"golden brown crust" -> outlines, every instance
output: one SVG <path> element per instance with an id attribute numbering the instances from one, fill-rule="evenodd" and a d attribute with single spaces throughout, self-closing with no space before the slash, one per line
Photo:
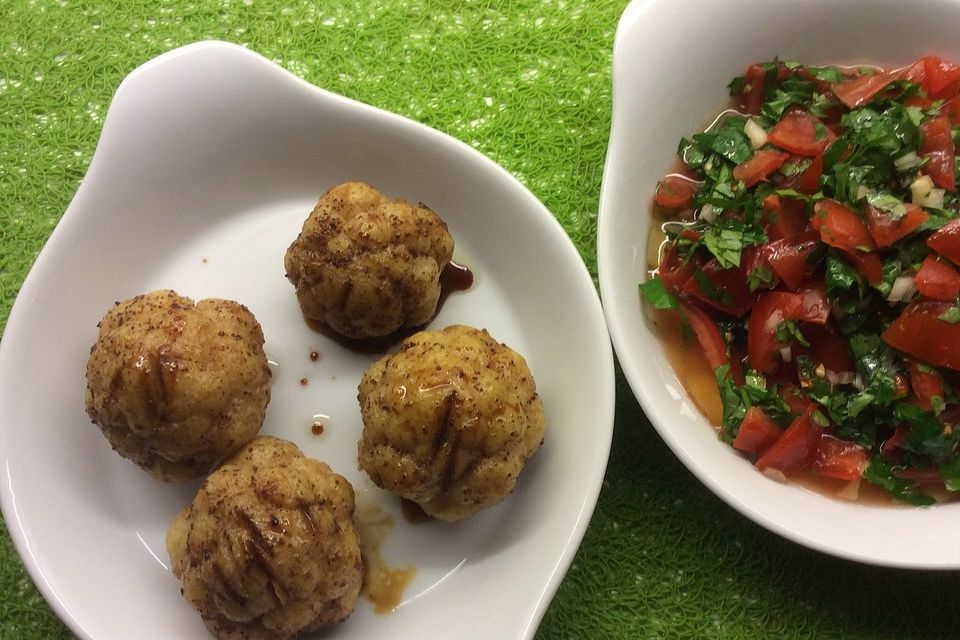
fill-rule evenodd
<path id="1" fill-rule="evenodd" d="M 296 288 L 298 301 L 305 316 L 325 324 L 338 333 L 351 338 L 381 337 L 405 328 L 416 327 L 428 322 L 435 312 L 440 293 L 439 275 L 452 256 L 454 243 L 443 220 L 426 206 L 388 198 L 366 183 L 348 182 L 332 188 L 323 195 L 303 225 L 302 230 L 285 255 L 286 276 Z"/>
<path id="2" fill-rule="evenodd" d="M 523 357 L 505 345 L 498 343 L 487 332 L 456 324 L 440 332 L 421 332 L 405 340 L 397 354 L 385 357 L 372 365 L 361 379 L 358 396 L 364 428 L 359 447 L 359 464 L 377 485 L 420 504 L 426 513 L 441 520 L 458 520 L 502 501 L 512 490 L 525 462 L 541 444 L 545 423 L 543 408 L 532 376 Z"/>
<path id="3" fill-rule="evenodd" d="M 174 482 L 200 477 L 256 435 L 262 424 L 270 395 L 270 372 L 263 349 L 263 334 L 257 321 L 247 308 L 233 301 L 210 299 L 196 303 L 169 290 L 160 290 L 115 304 L 104 316 L 87 364 L 86 410 L 92 421 L 97 424 L 115 450 L 161 480 Z"/>
<path id="4" fill-rule="evenodd" d="M 353 521 L 354 493 L 348 481 L 321 462 L 304 456 L 294 444 L 276 438 L 260 436 L 252 441 L 205 480 L 192 504 L 177 515 L 168 532 L 166 544 L 174 574 L 181 580 L 183 596 L 198 610 L 213 634 L 224 640 L 281 640 L 343 620 L 353 611 L 363 579 L 359 540 Z"/>

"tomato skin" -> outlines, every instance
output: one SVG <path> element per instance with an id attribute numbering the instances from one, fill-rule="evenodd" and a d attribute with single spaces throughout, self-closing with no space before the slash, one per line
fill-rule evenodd
<path id="1" fill-rule="evenodd" d="M 925 91 L 929 93 L 929 86 L 927 79 L 926 66 L 922 57 L 904 69 L 900 73 L 900 78 L 920 85 Z"/>
<path id="2" fill-rule="evenodd" d="M 939 319 L 952 305 L 947 302 L 928 300 L 921 300 L 909 304 L 895 321 L 883 332 L 881 337 L 887 344 L 925 364 L 960 371 L 960 323 L 952 324 Z"/>
<path id="3" fill-rule="evenodd" d="M 687 260 L 681 259 L 675 243 L 670 243 L 661 257 L 658 272 L 666 290 L 670 293 L 676 295 L 682 292 L 683 286 L 690 278 L 698 265 L 693 259 Z"/>
<path id="4" fill-rule="evenodd" d="M 768 176 L 778 170 L 789 157 L 789 154 L 766 150 L 759 150 L 747 161 L 736 166 L 733 170 L 734 179 L 743 181 L 745 186 L 749 188 L 767 179 Z"/>
<path id="5" fill-rule="evenodd" d="M 776 275 L 782 279 L 791 290 L 797 290 L 808 276 L 815 270 L 816 266 L 808 263 L 809 256 L 816 249 L 818 234 L 814 231 L 809 231 L 801 234 L 771 242 L 763 247 L 763 252 L 770 267 Z"/>
<path id="6" fill-rule="evenodd" d="M 928 55 L 922 57 L 921 60 L 925 69 L 925 87 L 931 98 L 935 99 L 945 97 L 946 90 L 960 78 L 960 67 L 954 64 L 945 61 L 937 56 Z"/>
<path id="7" fill-rule="evenodd" d="M 803 306 L 803 299 L 799 294 L 773 291 L 762 295 L 754 305 L 748 323 L 748 360 L 752 368 L 763 373 L 769 373 L 775 369 L 778 362 L 777 354 L 780 346 L 776 337 L 776 329 L 782 321 L 798 318 Z"/>
<path id="8" fill-rule="evenodd" d="M 955 264 L 960 264 L 960 219 L 956 219 L 949 222 L 929 237 L 927 241 L 927 246 L 934 250 L 937 254 L 950 260 Z"/>
<path id="9" fill-rule="evenodd" d="M 883 455 L 888 456 L 894 453 L 902 444 L 906 440 L 910 433 L 910 427 L 904 424 L 897 426 L 893 434 L 882 443 L 880 447 L 880 451 Z"/>
<path id="10" fill-rule="evenodd" d="M 744 77 L 745 81 L 744 91 L 741 93 L 738 107 L 740 111 L 754 115 L 759 115 L 763 104 L 766 72 L 763 66 L 759 64 L 750 64 L 747 69 Z"/>
<path id="11" fill-rule="evenodd" d="M 823 153 L 816 155 L 811 165 L 800 175 L 797 186 L 798 191 L 807 195 L 815 193 L 819 188 L 819 182 L 823 172 Z"/>
<path id="12" fill-rule="evenodd" d="M 659 182 L 654 198 L 655 202 L 660 206 L 669 209 L 683 209 L 687 208 L 691 205 L 693 198 L 699 187 L 698 183 L 677 175 L 669 175 Z"/>
<path id="13" fill-rule="evenodd" d="M 783 117 L 768 133 L 768 141 L 775 146 L 790 152 L 809 157 L 814 157 L 821 154 L 832 141 L 836 139 L 836 135 L 818 119 L 803 109 L 795 108 L 788 111 Z"/>
<path id="14" fill-rule="evenodd" d="M 746 280 L 746 265 L 742 261 L 740 267 L 722 269 L 715 258 L 711 258 L 701 267 L 695 268 L 690 277 L 682 287 L 684 292 L 723 312 L 739 317 L 743 316 L 749 309 L 752 302 L 752 295 Z M 700 285 L 695 276 L 698 272 L 710 282 L 723 296 L 722 300 L 712 297 L 701 289 Z"/>
<path id="15" fill-rule="evenodd" d="M 799 288 L 798 292 L 802 299 L 802 306 L 797 319 L 801 321 L 817 324 L 826 324 L 829 318 L 831 310 L 830 304 L 826 297 L 825 290 L 825 284 L 821 281 L 808 281 Z"/>
<path id="16" fill-rule="evenodd" d="M 880 283 L 882 279 L 882 262 L 877 252 L 870 252 L 866 253 L 856 251 L 852 252 L 844 252 L 860 275 L 871 285 L 876 285 Z"/>
<path id="17" fill-rule="evenodd" d="M 775 469 L 788 476 L 808 469 L 812 466 L 817 455 L 818 448 L 822 435 L 822 430 L 811 421 L 809 413 L 805 413 L 794 419 L 777 441 L 766 450 L 758 459 L 755 466 L 761 471 L 769 469 Z"/>
<path id="18" fill-rule="evenodd" d="M 871 251 L 876 249 L 876 243 L 861 218 L 851 209 L 835 201 L 827 199 L 816 203 L 811 221 L 812 227 L 818 231 L 823 242 L 829 245 L 848 252 L 863 252 L 863 248 Z"/>
<path id="19" fill-rule="evenodd" d="M 866 75 L 847 81 L 830 85 L 833 92 L 839 100 L 851 109 L 855 108 L 867 102 L 894 80 L 895 76 L 886 72 L 879 72 L 872 75 Z"/>
<path id="20" fill-rule="evenodd" d="M 860 478 L 869 461 L 868 453 L 862 446 L 827 434 L 823 434 L 818 445 L 812 468 L 820 475 L 846 480 L 852 480 Z"/>
<path id="21" fill-rule="evenodd" d="M 690 302 L 681 299 L 677 301 L 684 318 L 691 328 L 702 349 L 706 360 L 711 369 L 730 363 L 725 344 L 720 334 L 718 326 L 708 314 Z"/>
<path id="22" fill-rule="evenodd" d="M 821 364 L 828 370 L 836 374 L 854 373 L 853 361 L 847 351 L 847 346 L 831 323 L 819 324 L 810 323 L 801 326 L 801 332 L 810 344 L 809 348 L 798 345 L 793 348 L 798 355 L 806 355 L 815 366 Z"/>
<path id="23" fill-rule="evenodd" d="M 888 247 L 914 231 L 929 219 L 929 215 L 920 207 L 911 203 L 905 203 L 906 213 L 898 219 L 869 205 L 866 208 L 866 214 L 868 230 L 878 248 Z"/>
<path id="24" fill-rule="evenodd" d="M 732 444 L 734 448 L 749 454 L 761 454 L 773 444 L 782 434 L 781 430 L 759 407 L 753 406 L 747 410 L 739 428 L 738 433 Z"/>
<path id="25" fill-rule="evenodd" d="M 926 257 L 915 277 L 915 283 L 920 293 L 924 296 L 935 300 L 950 301 L 956 300 L 960 293 L 960 274 L 955 269 L 931 254 Z"/>
<path id="26" fill-rule="evenodd" d="M 922 370 L 913 363 L 909 363 L 910 384 L 917 400 L 918 405 L 923 409 L 927 411 L 932 410 L 932 401 L 933 397 L 938 396 L 941 400 L 945 397 L 943 387 L 942 377 L 935 371 L 926 371 Z"/>
<path id="27" fill-rule="evenodd" d="M 762 206 L 762 220 L 769 240 L 774 241 L 792 237 L 801 233 L 809 227 L 809 216 L 804 202 L 794 199 L 781 198 L 774 193 L 764 199 Z"/>
<path id="28" fill-rule="evenodd" d="M 919 155 L 928 161 L 921 168 L 921 172 L 928 176 L 939 186 L 949 191 L 956 191 L 955 172 L 956 172 L 954 146 L 952 138 L 950 121 L 946 116 L 942 115 L 925 122 L 920 126 L 924 136 L 923 143 L 919 150 Z"/>

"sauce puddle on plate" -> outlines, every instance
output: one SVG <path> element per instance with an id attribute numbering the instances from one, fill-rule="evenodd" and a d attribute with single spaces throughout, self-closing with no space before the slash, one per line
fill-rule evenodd
<path id="1" fill-rule="evenodd" d="M 381 548 L 383 543 L 394 527 L 394 520 L 390 515 L 385 513 L 376 505 L 368 504 L 362 505 L 358 504 L 355 513 L 355 520 L 360 536 L 364 570 L 364 576 L 361 594 L 374 604 L 376 613 L 381 614 L 392 612 L 400 604 L 404 591 L 415 575 L 415 568 L 411 565 L 401 568 L 390 568 L 383 559 Z"/>

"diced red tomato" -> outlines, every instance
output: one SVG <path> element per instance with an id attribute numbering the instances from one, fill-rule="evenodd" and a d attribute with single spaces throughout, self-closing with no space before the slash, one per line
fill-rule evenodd
<path id="1" fill-rule="evenodd" d="M 747 410 L 739 428 L 737 436 L 732 444 L 734 448 L 749 454 L 760 454 L 772 445 L 782 434 L 781 430 L 759 407 L 753 406 Z"/>
<path id="2" fill-rule="evenodd" d="M 853 480 L 860 477 L 867 465 L 869 458 L 866 450 L 860 445 L 827 434 L 823 434 L 818 445 L 813 464 L 814 470 L 821 475 L 846 480 Z"/>
<path id="3" fill-rule="evenodd" d="M 960 66 L 943 60 L 937 56 L 928 55 L 921 58 L 925 68 L 925 88 L 930 96 L 935 99 L 944 97 L 945 90 L 960 79 Z"/>
<path id="4" fill-rule="evenodd" d="M 802 307 L 798 319 L 800 321 L 818 324 L 826 324 L 829 318 L 831 309 L 830 304 L 825 295 L 825 287 L 823 281 L 807 281 L 799 288 L 798 292 L 802 299 Z"/>
<path id="5" fill-rule="evenodd" d="M 685 260 L 681 258 L 675 244 L 671 243 L 664 251 L 659 265 L 658 272 L 666 290 L 675 295 L 681 292 L 684 284 L 692 275 L 698 265 L 693 259 Z"/>
<path id="6" fill-rule="evenodd" d="M 927 79 L 926 66 L 922 57 L 904 69 L 899 74 L 900 78 L 920 85 L 925 91 L 929 92 L 929 86 Z"/>
<path id="7" fill-rule="evenodd" d="M 870 205 L 866 206 L 866 216 L 868 229 L 877 246 L 882 248 L 890 246 L 915 230 L 928 220 L 929 216 L 921 207 L 910 203 L 905 203 L 906 213 L 897 218 Z"/>
<path id="8" fill-rule="evenodd" d="M 895 432 L 880 445 L 880 452 L 884 455 L 889 456 L 893 454 L 902 444 L 906 440 L 910 433 L 910 427 L 904 424 L 903 424 L 896 427 Z"/>
<path id="9" fill-rule="evenodd" d="M 862 252 L 866 250 L 871 251 L 876 249 L 876 244 L 863 221 L 853 210 L 833 200 L 826 199 L 816 203 L 811 221 L 813 228 L 820 232 L 821 239 L 828 245 L 850 252 Z"/>
<path id="10" fill-rule="evenodd" d="M 687 208 L 691 205 L 692 199 L 699 187 L 698 183 L 684 178 L 677 175 L 667 175 L 659 184 L 654 198 L 656 203 L 662 207 L 670 209 L 682 209 Z"/>
<path id="11" fill-rule="evenodd" d="M 768 142 L 780 148 L 803 156 L 814 157 L 821 154 L 832 141 L 836 139 L 836 135 L 818 119 L 803 109 L 795 108 L 788 111 L 783 117 L 768 133 Z"/>
<path id="12" fill-rule="evenodd" d="M 798 318 L 803 306 L 803 298 L 797 294 L 773 291 L 762 295 L 755 303 L 748 322 L 748 360 L 752 368 L 763 373 L 769 373 L 775 369 L 778 360 L 776 356 L 780 346 L 776 337 L 776 331 L 781 322 Z"/>
<path id="13" fill-rule="evenodd" d="M 750 245 L 742 249 L 741 256 L 741 263 L 744 269 L 744 274 L 748 276 L 759 267 L 769 269 L 769 264 L 766 260 L 766 256 L 763 250 L 764 245 Z"/>
<path id="14" fill-rule="evenodd" d="M 766 179 L 771 174 L 778 170 L 789 157 L 789 154 L 766 150 L 759 150 L 747 161 L 736 166 L 733 170 L 733 178 L 743 181 L 745 186 L 749 188 Z"/>
<path id="15" fill-rule="evenodd" d="M 956 187 L 955 178 L 956 169 L 955 162 L 954 144 L 952 138 L 950 121 L 946 116 L 942 115 L 924 122 L 921 126 L 924 137 L 923 142 L 919 150 L 919 155 L 928 161 L 921 168 L 921 172 L 928 176 L 939 186 L 949 191 L 954 191 Z"/>
<path id="16" fill-rule="evenodd" d="M 708 314 L 693 304 L 681 299 L 678 302 L 684 318 L 689 325 L 702 349 L 706 360 L 711 369 L 730 363 L 725 344 L 720 334 L 718 326 Z"/>
<path id="17" fill-rule="evenodd" d="M 840 83 L 831 84 L 831 88 L 838 99 L 851 109 L 855 108 L 869 101 L 896 77 L 886 72 L 878 72 L 871 75 L 866 75 Z"/>
<path id="18" fill-rule="evenodd" d="M 925 364 L 960 371 L 960 323 L 950 323 L 939 318 L 951 308 L 951 303 L 931 300 L 921 300 L 908 305 L 897 319 L 883 332 L 882 337 L 889 345 Z"/>
<path id="19" fill-rule="evenodd" d="M 809 216 L 806 210 L 806 205 L 803 201 L 786 198 L 782 199 L 774 193 L 764 199 L 762 206 L 762 219 L 768 238 L 773 241 L 789 238 L 799 234 L 806 230 L 809 224 Z"/>
<path id="20" fill-rule="evenodd" d="M 815 193 L 819 188 L 819 182 L 823 172 L 823 154 L 818 154 L 813 160 L 809 167 L 801 174 L 796 188 L 802 193 L 809 194 Z"/>
<path id="21" fill-rule="evenodd" d="M 818 241 L 818 235 L 814 230 L 790 237 L 774 241 L 764 246 L 763 252 L 769 265 L 776 275 L 782 279 L 790 289 L 796 290 L 802 283 L 815 269 L 816 265 L 809 263 L 808 259 L 816 248 Z"/>
<path id="22" fill-rule="evenodd" d="M 740 111 L 754 115 L 759 115 L 763 103 L 766 72 L 763 66 L 759 64 L 751 64 L 747 69 L 744 77 L 745 81 L 744 87 L 740 96 L 739 105 Z"/>
<path id="23" fill-rule="evenodd" d="M 860 275 L 871 285 L 876 285 L 880 283 L 882 279 L 882 262 L 877 251 L 867 253 L 856 251 L 845 252 L 846 257 L 848 258 Z"/>
<path id="24" fill-rule="evenodd" d="M 792 415 L 797 416 L 810 412 L 816 408 L 816 404 L 793 385 L 785 385 L 782 390 L 782 395 L 785 402 L 790 409 Z"/>
<path id="25" fill-rule="evenodd" d="M 758 459 L 755 466 L 760 470 L 775 469 L 788 476 L 811 468 L 817 455 L 818 448 L 822 435 L 822 430 L 813 423 L 808 412 L 794 419 L 778 440 L 765 451 Z"/>
<path id="26" fill-rule="evenodd" d="M 723 312 L 739 317 L 743 316 L 749 309 L 752 302 L 752 295 L 746 280 L 746 271 L 744 263 L 739 267 L 723 269 L 719 265 L 715 258 L 711 258 L 702 267 L 696 268 L 691 276 L 683 286 L 682 290 L 688 294 Z M 704 278 L 712 284 L 713 291 L 703 291 L 697 278 Z"/>
<path id="27" fill-rule="evenodd" d="M 939 255 L 948 259 L 955 264 L 960 264 L 960 219 L 956 219 L 949 222 L 929 237 L 926 244 Z"/>
<path id="28" fill-rule="evenodd" d="M 810 347 L 795 346 L 795 350 L 798 355 L 806 355 L 815 366 L 821 364 L 828 370 L 836 374 L 852 373 L 854 369 L 853 361 L 847 351 L 846 344 L 831 324 L 811 324 L 802 325 L 801 332 L 810 344 Z"/>
<path id="29" fill-rule="evenodd" d="M 948 264 L 931 254 L 925 258 L 915 278 L 915 283 L 920 293 L 925 296 L 936 300 L 955 301 L 960 294 L 960 273 Z"/>
<path id="30" fill-rule="evenodd" d="M 942 401 L 944 397 L 943 381 L 939 373 L 932 369 L 925 369 L 920 367 L 913 363 L 909 364 L 910 381 L 911 387 L 916 397 L 918 405 L 925 410 L 929 411 L 932 410 L 932 398 L 939 397 Z"/>

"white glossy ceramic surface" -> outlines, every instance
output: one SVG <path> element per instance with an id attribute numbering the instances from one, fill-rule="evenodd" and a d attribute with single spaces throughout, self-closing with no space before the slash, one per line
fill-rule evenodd
<path id="1" fill-rule="evenodd" d="M 641 309 L 637 286 L 644 278 L 650 204 L 658 179 L 671 167 L 680 138 L 698 130 L 728 102 L 728 80 L 743 73 L 749 63 L 775 57 L 818 64 L 868 62 L 899 66 L 932 51 L 957 61 L 960 57 L 960 3 L 951 0 L 834 2 L 827 0 L 704 0 L 694 3 L 665 0 L 637 0 L 626 8 L 616 34 L 613 65 L 613 122 L 602 187 L 598 240 L 598 262 L 602 297 L 611 335 L 623 371 L 650 420 L 673 451 L 698 478 L 726 502 L 756 522 L 792 540 L 829 553 L 859 561 L 903 567 L 960 568 L 960 548 L 954 540 L 960 524 L 960 502 L 926 509 L 851 504 L 766 478 L 717 437 L 681 387 Z"/>
<path id="2" fill-rule="evenodd" d="M 379 507 L 396 521 L 382 549 L 388 566 L 417 569 L 397 611 L 379 616 L 365 600 L 348 620 L 324 638 L 531 638 L 583 535 L 599 491 L 610 447 L 614 394 L 612 353 L 596 291 L 578 253 L 550 212 L 511 175 L 468 146 L 417 123 L 317 89 L 242 47 L 209 41 L 172 51 L 136 69 L 118 88 L 87 176 L 23 285 L 0 344 L 0 457 L 4 479 L 0 493 L 6 524 L 33 579 L 54 609 L 80 637 L 90 639 L 209 638 L 201 619 L 181 597 L 164 548 L 165 528 L 199 485 L 169 486 L 155 481 L 113 452 L 83 410 L 84 368 L 98 320 L 113 301 L 165 286 L 195 298 L 226 297 L 246 303 L 264 327 L 267 356 L 278 364 L 263 433 L 288 438 L 347 477 L 357 489 L 359 505 Z M 395 498 L 376 488 L 356 468 L 356 447 L 361 425 L 355 392 L 361 373 L 376 357 L 346 350 L 306 327 L 283 269 L 283 254 L 322 191 L 346 179 L 364 179 L 390 195 L 427 203 L 445 218 L 458 245 L 454 256 L 477 274 L 473 289 L 450 296 L 432 328 L 459 322 L 485 328 L 525 356 L 535 376 L 548 416 L 546 442 L 521 475 L 516 492 L 500 505 L 458 524 L 406 522 Z M 313 436 L 310 426 L 321 413 L 326 432 Z"/>

